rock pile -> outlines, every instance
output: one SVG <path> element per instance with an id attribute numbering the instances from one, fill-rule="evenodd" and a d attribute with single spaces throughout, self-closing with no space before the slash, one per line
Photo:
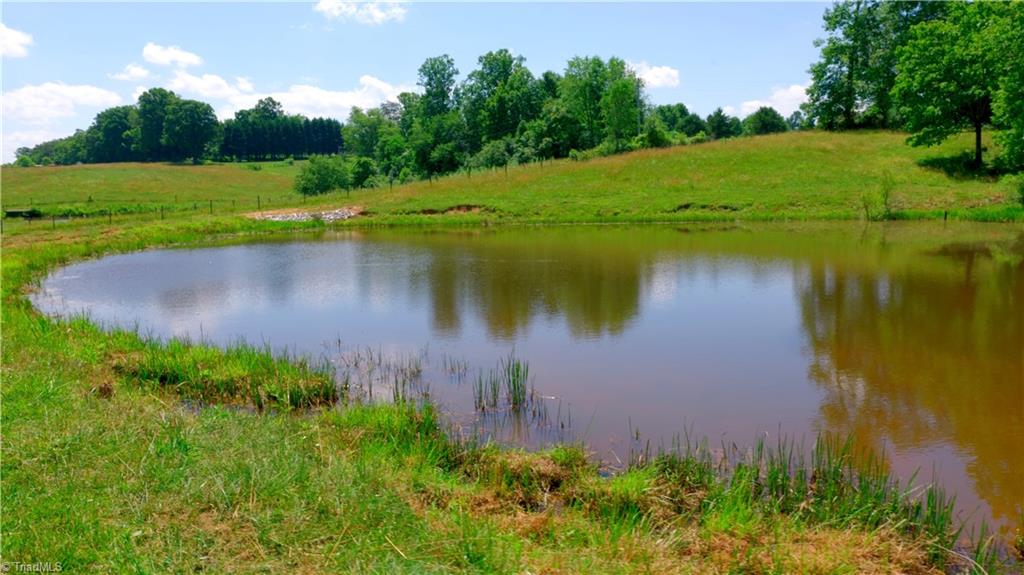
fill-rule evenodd
<path id="1" fill-rule="evenodd" d="M 291 222 L 296 222 L 318 220 L 328 223 L 346 220 L 356 216 L 357 212 L 348 208 L 340 208 L 340 209 L 316 212 L 304 212 L 300 211 L 281 213 L 282 212 L 257 214 L 253 216 L 256 219 L 268 221 Z"/>

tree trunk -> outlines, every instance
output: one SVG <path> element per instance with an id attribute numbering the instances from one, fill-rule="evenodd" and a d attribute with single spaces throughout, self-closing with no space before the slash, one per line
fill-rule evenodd
<path id="1" fill-rule="evenodd" d="M 974 163 L 976 168 L 979 169 L 982 167 L 982 124 L 978 121 L 975 125 L 975 154 Z"/>

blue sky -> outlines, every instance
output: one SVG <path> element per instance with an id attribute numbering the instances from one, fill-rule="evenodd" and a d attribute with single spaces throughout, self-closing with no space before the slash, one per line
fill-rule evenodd
<path id="1" fill-rule="evenodd" d="M 647 81 L 647 94 L 653 103 L 681 102 L 704 116 L 720 105 L 740 116 L 768 103 L 787 115 L 802 101 L 808 67 L 818 54 L 812 43 L 820 35 L 825 3 L 405 3 L 320 1 L 316 3 L 35 4 L 3 2 L 2 13 L 3 162 L 12 160 L 15 148 L 66 135 L 88 126 L 96 112 L 112 105 L 133 103 L 139 91 L 156 86 L 168 87 L 185 96 L 209 102 L 223 118 L 269 94 L 278 99 L 289 112 L 345 118 L 353 105 L 368 107 L 415 87 L 418 67 L 426 57 L 446 53 L 454 58 L 462 76 L 474 69 L 478 55 L 504 47 L 525 57 L 529 67 L 537 74 L 549 69 L 561 72 L 573 55 L 618 56 L 630 62 Z"/>

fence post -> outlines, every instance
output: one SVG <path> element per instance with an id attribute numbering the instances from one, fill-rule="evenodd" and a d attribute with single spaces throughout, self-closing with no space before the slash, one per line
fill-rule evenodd
<path id="1" fill-rule="evenodd" d="M 260 210 L 261 208 L 261 202 L 260 197 L 261 196 L 257 195 L 257 209 Z"/>
<path id="2" fill-rule="evenodd" d="M 108 213 L 108 225 L 111 225 L 112 223 L 112 211 L 109 207 L 107 211 Z"/>

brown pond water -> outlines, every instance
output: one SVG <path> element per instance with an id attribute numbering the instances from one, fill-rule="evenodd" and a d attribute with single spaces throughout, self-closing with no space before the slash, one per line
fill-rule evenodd
<path id="1" fill-rule="evenodd" d="M 687 430 L 716 444 L 749 445 L 764 434 L 808 439 L 823 430 L 852 435 L 859 444 L 883 450 L 893 470 L 906 479 L 916 470 L 956 493 L 963 518 L 991 520 L 1005 530 L 1020 520 L 1024 497 L 1024 226 L 907 223 L 882 225 L 836 224 L 732 226 L 561 227 L 458 231 L 384 231 L 329 233 L 199 249 L 154 250 L 88 261 L 61 269 L 47 279 L 34 301 L 44 312 L 65 314 L 83 311 L 105 324 L 140 328 L 141 332 L 227 343 L 239 338 L 315 355 L 369 347 L 386 357 L 420 356 L 432 395 L 454 414 L 472 414 L 472 391 L 446 368 L 456 359 L 469 374 L 492 367 L 512 350 L 529 364 L 534 387 L 549 398 L 549 411 L 560 422 L 571 413 L 570 432 L 608 461 L 624 457 L 635 431 L 657 444 Z"/>

